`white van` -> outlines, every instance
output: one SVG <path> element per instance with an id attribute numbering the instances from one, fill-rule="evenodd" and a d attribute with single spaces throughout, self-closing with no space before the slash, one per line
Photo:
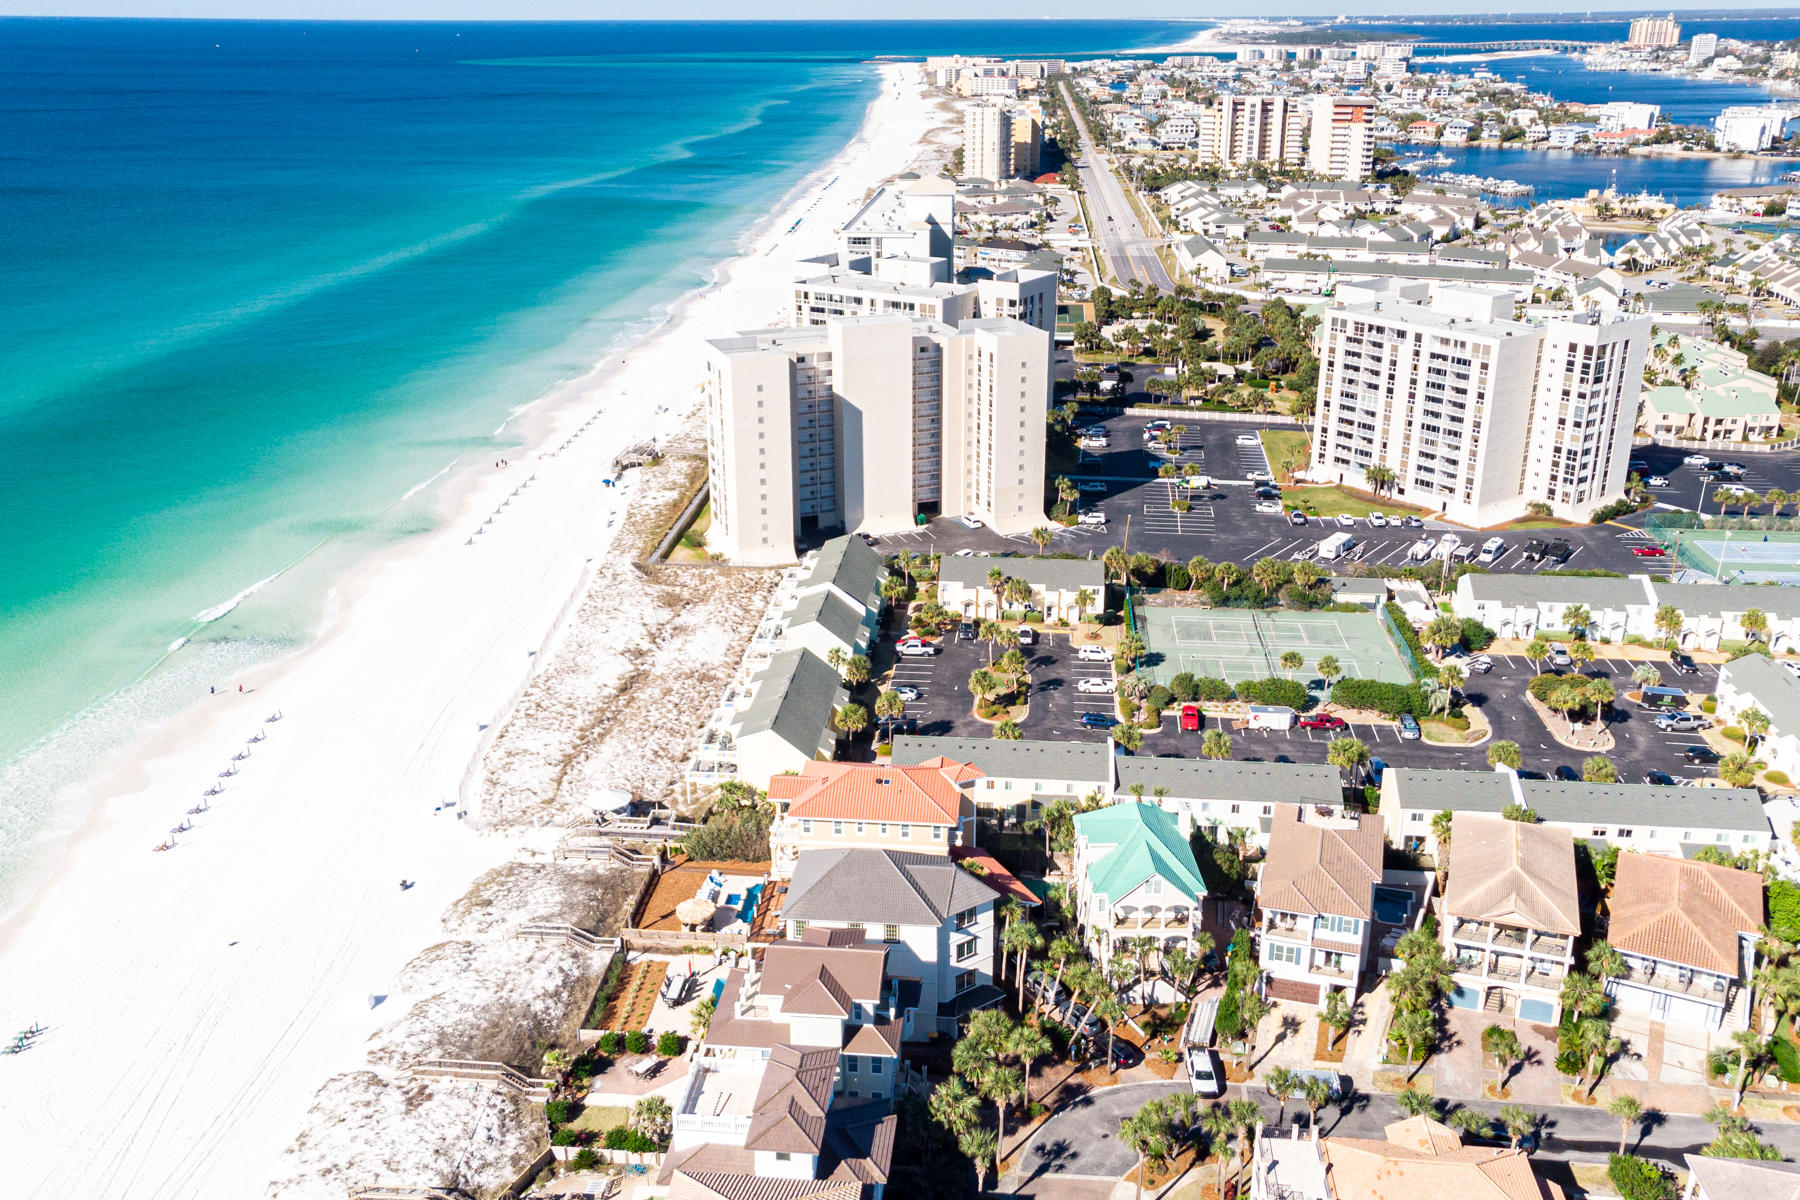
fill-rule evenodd
<path id="1" fill-rule="evenodd" d="M 1342 557 L 1356 545 L 1355 537 L 1348 533 L 1336 533 L 1318 543 L 1317 556 L 1319 561 L 1334 561 Z"/>
<path id="2" fill-rule="evenodd" d="M 1297 715 L 1294 709 L 1284 706 L 1258 705 L 1250 705 L 1248 709 L 1247 727 L 1251 729 L 1289 730 L 1293 726 Z"/>
<path id="3" fill-rule="evenodd" d="M 1495 536 L 1488 539 L 1483 543 L 1476 561 L 1482 565 L 1491 565 L 1499 559 L 1506 551 L 1506 544 L 1501 537 Z"/>

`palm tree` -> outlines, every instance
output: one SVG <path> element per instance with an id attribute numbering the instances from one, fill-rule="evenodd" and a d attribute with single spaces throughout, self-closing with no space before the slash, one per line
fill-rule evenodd
<path id="1" fill-rule="evenodd" d="M 1116 1024 L 1126 1018 L 1127 1014 L 1126 1010 L 1109 989 L 1106 993 L 1098 996 L 1090 1007 L 1090 1012 L 1101 1020 L 1107 1029 L 1109 1072 L 1116 1071 L 1113 1058 L 1116 1042 Z"/>
<path id="2" fill-rule="evenodd" d="M 1684 623 L 1684 616 L 1674 604 L 1663 604 L 1657 609 L 1654 619 L 1655 628 L 1666 638 L 1672 641 L 1678 638 Z"/>
<path id="3" fill-rule="evenodd" d="M 1740 625 L 1752 641 L 1760 641 L 1767 632 L 1769 625 L 1768 615 L 1760 609 L 1751 608 L 1744 611 L 1740 617 Z"/>
<path id="4" fill-rule="evenodd" d="M 1228 1156 L 1228 1144 L 1235 1127 L 1230 1109 L 1227 1104 L 1217 1104 L 1208 1108 L 1202 1113 L 1200 1123 L 1217 1157 L 1218 1171 L 1217 1194 L 1222 1197 L 1224 1193 L 1224 1177 L 1226 1161 Z"/>
<path id="5" fill-rule="evenodd" d="M 1084 952 L 1080 942 L 1064 934 L 1052 940 L 1047 951 L 1049 957 L 1056 962 L 1055 983 L 1060 986 L 1064 972 L 1070 960 L 1082 958 Z"/>
<path id="6" fill-rule="evenodd" d="M 1025 1074 L 1025 1102 L 1029 1105 L 1032 1068 L 1037 1058 L 1043 1057 L 1053 1052 L 1055 1046 L 1044 1031 L 1034 1024 L 1022 1023 L 1015 1026 L 1006 1044 L 1008 1052 L 1022 1063 Z"/>
<path id="7" fill-rule="evenodd" d="M 1622 1156 L 1626 1153 L 1626 1147 L 1632 1128 L 1642 1123 L 1646 1115 L 1646 1111 L 1642 1104 L 1633 1096 L 1622 1094 L 1613 1098 L 1607 1106 L 1609 1113 L 1620 1121 L 1621 1136 L 1617 1153 Z"/>
<path id="8" fill-rule="evenodd" d="M 1719 763 L 1719 778 L 1728 785 L 1734 787 L 1749 787 L 1754 783 L 1756 772 L 1755 760 L 1745 751 L 1738 750 L 1724 756 Z"/>
<path id="9" fill-rule="evenodd" d="M 1586 953 L 1586 965 L 1588 970 L 1602 980 L 1624 975 L 1627 969 L 1623 955 L 1605 940 L 1592 942 Z"/>
<path id="10" fill-rule="evenodd" d="M 1299 1097 L 1308 1109 L 1308 1129 L 1316 1128 L 1318 1110 L 1331 1100 L 1333 1086 L 1325 1079 L 1311 1075 L 1300 1082 Z"/>
<path id="11" fill-rule="evenodd" d="M 1202 556 L 1194 556 L 1187 563 L 1190 581 L 1190 589 L 1203 587 L 1211 580 L 1214 568 L 1210 560 Z"/>
<path id="12" fill-rule="evenodd" d="M 1744 1096 L 1754 1075 L 1772 1060 L 1769 1041 L 1747 1029 L 1731 1034 L 1737 1063 L 1736 1080 L 1736 1097 L 1733 1108 L 1741 1108 Z M 1729 1055 L 1734 1052 L 1723 1051 Z"/>
<path id="13" fill-rule="evenodd" d="M 1282 653 L 1279 663 L 1291 681 L 1293 673 L 1301 668 L 1304 664 L 1304 656 L 1298 652 L 1291 649 Z"/>
<path id="14" fill-rule="evenodd" d="M 1334 1047 L 1342 1041 L 1354 1021 L 1354 1010 L 1345 993 L 1334 990 L 1328 995 L 1321 1019 L 1333 1032 L 1332 1043 Z"/>
<path id="15" fill-rule="evenodd" d="M 1462 1107 L 1449 1114 L 1445 1123 L 1465 1137 L 1486 1137 L 1491 1127 L 1491 1119 L 1480 1111 L 1467 1107 Z"/>
<path id="16" fill-rule="evenodd" d="M 1358 739 L 1351 737 L 1337 737 L 1328 744 L 1327 757 L 1328 763 L 1341 771 L 1354 771 L 1368 762 L 1371 756 L 1365 744 Z"/>
<path id="17" fill-rule="evenodd" d="M 841 673 L 848 656 L 843 649 L 834 646 L 829 649 L 826 656 L 828 664 L 834 672 Z"/>
<path id="18" fill-rule="evenodd" d="M 1435 716 L 1448 711 L 1451 700 L 1449 688 L 1438 679 L 1427 677 L 1420 682 L 1421 691 L 1425 699 L 1429 715 Z"/>
<path id="19" fill-rule="evenodd" d="M 986 669 L 979 668 L 971 673 L 968 682 L 970 691 L 976 696 L 978 701 L 997 693 L 999 689 L 999 679 L 993 672 Z"/>
<path id="20" fill-rule="evenodd" d="M 1282 564 L 1272 558 L 1265 557 L 1255 562 L 1251 568 L 1251 578 L 1264 592 L 1273 594 L 1278 588 L 1283 574 Z"/>
<path id="21" fill-rule="evenodd" d="M 1121 1121 L 1118 1136 L 1121 1143 L 1137 1154 L 1136 1180 L 1136 1196 L 1141 1200 L 1147 1162 L 1165 1160 L 1172 1149 L 1172 1130 L 1163 1104 L 1160 1100 L 1152 1099 L 1144 1104 L 1137 1112 Z"/>
<path id="22" fill-rule="evenodd" d="M 1582 766 L 1582 780 L 1587 783 L 1608 784 L 1618 783 L 1618 773 L 1613 763 L 1603 755 L 1595 754 L 1584 760 Z"/>
<path id="23" fill-rule="evenodd" d="M 1772 722 L 1768 713 L 1761 709 L 1752 705 L 1745 708 L 1738 715 L 1738 721 L 1750 738 L 1746 750 L 1754 750 L 1762 737 L 1769 731 Z"/>
<path id="24" fill-rule="evenodd" d="M 1549 655 L 1551 647 L 1549 639 L 1541 633 L 1537 633 L 1529 642 L 1525 651 L 1525 656 L 1533 662 L 1534 670 L 1541 673 L 1542 669 L 1542 660 Z"/>
<path id="25" fill-rule="evenodd" d="M 1255 1101 L 1247 1099 L 1231 1100 L 1228 1105 L 1232 1125 L 1236 1133 L 1238 1172 L 1234 1173 L 1234 1179 L 1250 1161 L 1251 1139 L 1255 1130 L 1260 1127 L 1264 1119 L 1260 1107 Z"/>
<path id="26" fill-rule="evenodd" d="M 1026 959 L 1030 953 L 1044 948 L 1046 939 L 1033 921 L 1019 919 L 1005 929 L 1001 939 L 1004 949 L 1015 958 L 1014 974 L 1018 990 L 1018 1007 L 1022 1013 L 1025 1007 L 1024 990 Z"/>
<path id="27" fill-rule="evenodd" d="M 1564 628 L 1577 633 L 1577 637 L 1583 637 L 1592 620 L 1589 609 L 1584 605 L 1577 603 L 1564 606 L 1561 616 L 1561 623 Z"/>
<path id="28" fill-rule="evenodd" d="M 1522 765 L 1522 755 L 1519 745 L 1512 741 L 1502 740 L 1490 744 L 1487 753 L 1487 762 L 1490 767 L 1504 765 L 1516 771 Z"/>
<path id="29" fill-rule="evenodd" d="M 853 737 L 867 727 L 869 718 L 868 711 L 861 705 L 852 703 L 841 706 L 835 714 L 835 723 L 840 730 Z"/>
<path id="30" fill-rule="evenodd" d="M 1418 1052 L 1421 1046 L 1428 1047 L 1435 1041 L 1437 1032 L 1436 1015 L 1429 1008 L 1418 1007 L 1399 1012 L 1392 1022 L 1390 1028 L 1391 1032 L 1407 1046 L 1407 1061 L 1410 1067 L 1419 1057 Z M 1397 982 L 1398 976 L 1389 978 Z"/>
<path id="31" fill-rule="evenodd" d="M 997 1062 L 984 1069 L 976 1079 L 977 1087 L 982 1094 L 996 1103 L 998 1144 L 1004 1146 L 1006 1109 L 1009 1102 L 1022 1092 L 1024 1086 L 1022 1072 L 1014 1067 L 1001 1065 Z"/>
<path id="32" fill-rule="evenodd" d="M 1439 666 L 1438 680 L 1450 694 L 1454 694 L 1462 688 L 1466 681 L 1466 677 L 1463 668 L 1454 663 L 1449 663 Z"/>
<path id="33" fill-rule="evenodd" d="M 1341 664 L 1335 656 L 1327 655 L 1318 658 L 1314 668 L 1329 688 L 1333 680 L 1341 675 L 1343 671 Z"/>
<path id="34" fill-rule="evenodd" d="M 1221 729 L 1214 728 L 1203 732 L 1201 744 L 1201 755 L 1207 759 L 1220 760 L 1231 758 L 1232 750 L 1232 742 L 1229 733 Z"/>
<path id="35" fill-rule="evenodd" d="M 1537 1115 L 1519 1104 L 1508 1104 L 1499 1110 L 1498 1121 L 1507 1132 L 1511 1149 L 1517 1149 L 1521 1140 L 1533 1132 L 1538 1122 Z"/>
<path id="36" fill-rule="evenodd" d="M 1248 992 L 1240 999 L 1239 1014 L 1243 1022 L 1244 1034 L 1244 1052 L 1239 1066 L 1245 1066 L 1254 1059 L 1258 1028 L 1261 1022 L 1274 1008 L 1273 1003 L 1254 992 Z"/>
<path id="37" fill-rule="evenodd" d="M 1589 679 L 1585 685 L 1586 697 L 1595 705 L 1595 720 L 1597 725 L 1601 722 L 1603 711 L 1610 707 L 1616 700 L 1616 690 L 1610 678 L 1603 676 Z"/>
<path id="38" fill-rule="evenodd" d="M 1095 605 L 1095 595 L 1090 589 L 1080 588 L 1074 598 L 1077 622 Z"/>
<path id="39" fill-rule="evenodd" d="M 1575 639 L 1568 647 L 1569 656 L 1576 666 L 1577 672 L 1582 672 L 1594 662 L 1596 656 L 1592 644 L 1584 639 Z"/>
<path id="40" fill-rule="evenodd" d="M 1512 1066 L 1524 1057 L 1525 1051 L 1521 1041 L 1513 1030 L 1497 1024 L 1492 1024 L 1483 1031 L 1481 1039 L 1483 1049 L 1495 1059 L 1498 1070 L 1495 1091 L 1497 1097 L 1504 1098 L 1506 1094 L 1505 1082 Z"/>
<path id="41" fill-rule="evenodd" d="M 1432 1094 L 1416 1087 L 1408 1087 L 1395 1094 L 1395 1102 L 1408 1117 L 1427 1116 L 1436 1116 L 1436 1100 Z"/>
<path id="42" fill-rule="evenodd" d="M 1111 731 L 1113 740 L 1126 751 L 1131 752 L 1141 747 L 1144 734 L 1142 727 L 1132 722 L 1124 722 L 1113 726 Z"/>
<path id="43" fill-rule="evenodd" d="M 958 1145 L 963 1154 L 970 1159 L 977 1172 L 978 1182 L 978 1193 L 985 1191 L 985 1181 L 989 1172 L 994 1166 L 999 1144 L 998 1136 L 992 1131 L 971 1128 L 958 1136 Z"/>
<path id="44" fill-rule="evenodd" d="M 1638 664 L 1632 671 L 1632 681 L 1641 687 L 1650 686 L 1659 686 L 1662 682 L 1661 672 L 1653 665 L 1647 662 Z"/>
<path id="45" fill-rule="evenodd" d="M 1429 624 L 1421 636 L 1421 641 L 1439 657 L 1447 650 L 1461 640 L 1461 622 L 1454 617 L 1446 613 L 1438 616 Z"/>
<path id="46" fill-rule="evenodd" d="M 1000 608 L 1001 593 L 1006 581 L 1005 571 L 998 565 L 990 568 L 986 578 L 990 590 L 994 595 L 995 613 L 997 617 Z"/>
<path id="47" fill-rule="evenodd" d="M 1045 527 L 1036 527 L 1031 530 L 1028 536 L 1036 548 L 1038 555 L 1050 543 L 1054 535 L 1052 531 Z"/>
<path id="48" fill-rule="evenodd" d="M 932 1091 L 927 1102 L 927 1109 L 933 1120 L 951 1133 L 959 1136 L 975 1127 L 979 1117 L 980 1099 L 960 1076 L 952 1075 Z"/>
<path id="49" fill-rule="evenodd" d="M 1592 1096 L 1609 1061 L 1623 1046 L 1622 1040 L 1612 1035 L 1610 1021 L 1601 1017 L 1587 1017 L 1577 1022 L 1574 1032 L 1575 1047 L 1581 1058 L 1581 1078 L 1591 1078 L 1588 1094 Z"/>
<path id="50" fill-rule="evenodd" d="M 1124 587 L 1127 583 L 1128 558 L 1122 546 L 1114 546 L 1107 549 L 1102 556 L 1103 567 L 1109 577 L 1116 575 L 1120 586 Z"/>
<path id="51" fill-rule="evenodd" d="M 1263 1083 L 1270 1096 L 1278 1101 L 1278 1115 L 1275 1123 L 1279 1128 L 1284 1122 L 1286 1102 L 1299 1090 L 1301 1081 L 1294 1072 L 1284 1067 L 1276 1067 L 1267 1072 Z"/>

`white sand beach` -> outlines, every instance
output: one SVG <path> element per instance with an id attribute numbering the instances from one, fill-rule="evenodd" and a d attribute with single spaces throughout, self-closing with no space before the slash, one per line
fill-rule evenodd
<path id="1" fill-rule="evenodd" d="M 24 1053 L 0 1057 L 0 1194 L 13 1198 L 240 1200 L 264 1194 L 325 1079 L 361 1065 L 366 1043 L 396 1012 L 369 999 L 393 993 L 400 968 L 443 937 L 442 915 L 478 875 L 518 854 L 520 838 L 480 830 L 458 802 L 484 751 L 610 545 L 633 490 L 604 486 L 608 466 L 620 447 L 673 432 L 698 402 L 698 339 L 771 323 L 784 315 L 794 261 L 828 250 L 833 232 L 875 184 L 913 162 L 922 135 L 943 117 L 922 95 L 917 67 L 883 65 L 881 89 L 856 140 L 769 218 L 756 242 L 646 341 L 547 398 L 526 418 L 537 443 L 502 467 L 478 461 L 446 486 L 442 527 L 361 568 L 334 592 L 326 628 L 308 650 L 253 677 L 233 681 L 99 770 L 89 789 L 91 815 L 68 842 L 56 873 L 0 931 L 0 1034 L 39 1024 L 45 1030 Z M 342 1178 L 281 1192 L 342 1197 Z M 151 851 L 185 820 L 168 852 Z"/>

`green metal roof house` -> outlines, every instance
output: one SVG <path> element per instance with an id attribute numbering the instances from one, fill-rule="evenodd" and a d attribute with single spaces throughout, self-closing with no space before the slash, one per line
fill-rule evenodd
<path id="1" fill-rule="evenodd" d="M 1121 803 L 1075 816 L 1076 915 L 1103 966 L 1110 962 L 1116 945 L 1142 936 L 1154 939 L 1163 948 L 1192 948 L 1192 936 L 1202 928 L 1200 905 L 1208 893 L 1193 853 L 1175 815 L 1151 804 Z"/>

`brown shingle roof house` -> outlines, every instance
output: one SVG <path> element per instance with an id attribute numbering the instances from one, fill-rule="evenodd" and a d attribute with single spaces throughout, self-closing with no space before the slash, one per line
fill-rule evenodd
<path id="1" fill-rule="evenodd" d="M 1295 805 L 1277 805 L 1273 816 L 1267 855 L 1258 881 L 1257 900 L 1262 908 L 1303 914 L 1370 917 L 1372 909 L 1372 886 L 1381 880 L 1384 843 L 1380 819 L 1355 815 L 1320 817 Z"/>
<path id="2" fill-rule="evenodd" d="M 1733 977 L 1739 975 L 1739 933 L 1755 933 L 1762 925 L 1764 913 L 1761 875 L 1696 861 L 1627 852 L 1619 857 L 1612 894 L 1609 939 L 1617 949 Z"/>
<path id="3" fill-rule="evenodd" d="M 1458 812 L 1453 815 L 1444 911 L 1450 915 L 1510 926 L 1578 936 L 1581 930 L 1572 833 L 1566 829 L 1470 812 Z"/>
<path id="4" fill-rule="evenodd" d="M 1550 1190 L 1535 1175 L 1523 1150 L 1463 1145 L 1457 1132 L 1427 1117 L 1415 1117 L 1386 1126 L 1384 1140 L 1341 1138 L 1324 1138 L 1320 1144 L 1330 1172 L 1332 1194 L 1342 1200 L 1438 1200 L 1540 1200 L 1561 1195 L 1560 1190 Z"/>

